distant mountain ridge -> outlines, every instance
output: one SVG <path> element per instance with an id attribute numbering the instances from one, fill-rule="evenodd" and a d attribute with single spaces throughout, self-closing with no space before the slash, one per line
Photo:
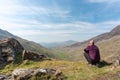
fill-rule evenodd
<path id="1" fill-rule="evenodd" d="M 57 42 L 46 43 L 44 42 L 45 43 L 40 43 L 41 45 L 47 48 L 51 48 L 63 46 L 69 46 L 75 43 L 77 43 L 77 41 L 71 40 L 67 40 L 69 41 Z"/>
<path id="2" fill-rule="evenodd" d="M 104 33 L 90 39 L 83 42 L 79 42 L 72 45 L 70 45 L 70 47 L 74 46 L 78 47 L 76 46 L 80 46 L 88 42 L 88 41 L 93 39 L 95 42 L 101 42 L 101 41 L 109 39 L 116 36 L 120 36 L 120 25 L 119 25 L 114 28 L 109 32 Z"/>

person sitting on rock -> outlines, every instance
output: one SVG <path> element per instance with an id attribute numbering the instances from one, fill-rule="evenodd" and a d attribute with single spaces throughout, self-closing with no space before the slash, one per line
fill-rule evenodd
<path id="1" fill-rule="evenodd" d="M 89 64 L 96 65 L 98 67 L 99 67 L 100 59 L 100 55 L 99 48 L 94 44 L 94 40 L 92 40 L 88 43 L 90 44 L 84 49 L 84 55 Z"/>

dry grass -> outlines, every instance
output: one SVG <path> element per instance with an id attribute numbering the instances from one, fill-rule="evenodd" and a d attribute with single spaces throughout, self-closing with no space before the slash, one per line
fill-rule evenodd
<path id="1" fill-rule="evenodd" d="M 6 66 L 5 68 L 0 70 L 1 75 L 3 73 L 8 73 L 12 74 L 11 73 L 14 69 L 21 68 L 52 68 L 61 70 L 63 73 L 67 78 L 67 80 L 94 80 L 98 77 L 103 76 L 109 74 L 113 73 L 112 74 L 119 72 L 120 72 L 120 71 L 119 67 L 118 69 L 114 68 L 111 66 L 105 66 L 101 68 L 98 68 L 94 66 L 90 66 L 86 64 L 88 63 L 84 62 L 78 62 L 62 61 L 58 61 L 55 60 L 51 61 L 47 61 L 37 62 L 29 61 L 25 61 L 21 64 L 18 65 L 17 63 L 16 65 L 11 63 L 11 64 Z"/>

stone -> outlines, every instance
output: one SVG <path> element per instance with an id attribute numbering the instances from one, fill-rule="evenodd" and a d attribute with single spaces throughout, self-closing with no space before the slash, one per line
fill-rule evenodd
<path id="1" fill-rule="evenodd" d="M 33 70 L 31 69 L 18 69 L 14 70 L 12 74 L 12 78 L 15 80 L 23 80 L 28 79 L 32 76 Z"/>
<path id="2" fill-rule="evenodd" d="M 15 59 L 11 56 L 8 56 L 7 62 L 9 62 L 9 63 L 13 61 Z"/>
<path id="3" fill-rule="evenodd" d="M 3 75 L 0 75 L 0 80 L 12 80 L 12 76 L 10 75 L 5 75 L 7 74 Z"/>
<path id="4" fill-rule="evenodd" d="M 23 47 L 16 39 L 12 38 L 5 38 L 7 39 L 0 40 L 0 63 L 2 63 L 7 62 L 5 63 L 9 62 L 8 63 L 13 61 L 13 60 L 17 59 L 16 56 L 20 54 L 24 49 Z"/>
<path id="5" fill-rule="evenodd" d="M 56 72 L 58 71 L 54 69 L 48 69 L 50 68 L 46 69 L 42 69 L 40 68 L 38 69 L 17 69 L 13 71 L 12 76 L 13 80 L 32 80 L 32 78 L 35 78 L 36 80 L 42 79 L 42 80 L 47 78 L 47 80 L 52 80 L 50 79 L 54 78 L 54 80 L 64 80 L 63 77 L 61 70 L 60 72 Z M 38 78 L 39 76 L 39 79 Z M 36 78 L 37 78 L 38 79 L 36 79 Z"/>
<path id="6" fill-rule="evenodd" d="M 120 67 L 120 56 L 118 56 L 114 59 L 113 63 L 115 68 L 116 67 Z"/>
<path id="7" fill-rule="evenodd" d="M 116 59 L 114 62 L 114 66 L 117 67 L 119 67 L 120 65 L 120 59 Z"/>
<path id="8" fill-rule="evenodd" d="M 25 60 L 32 60 L 36 61 L 46 59 L 44 58 L 48 58 L 44 55 L 40 54 L 28 51 L 24 50 L 22 53 L 22 59 Z"/>

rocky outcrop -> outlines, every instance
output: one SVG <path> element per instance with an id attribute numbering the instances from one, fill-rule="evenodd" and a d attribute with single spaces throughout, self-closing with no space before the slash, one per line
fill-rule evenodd
<path id="1" fill-rule="evenodd" d="M 16 55 L 22 54 L 21 53 L 24 49 L 22 45 L 15 39 L 13 38 L 5 38 L 7 39 L 0 40 L 0 63 L 10 62 L 17 59 Z"/>
<path id="2" fill-rule="evenodd" d="M 64 78 L 62 72 L 54 69 L 17 69 L 13 71 L 12 76 L 13 80 L 64 80 Z"/>
<path id="3" fill-rule="evenodd" d="M 14 61 L 17 63 L 18 63 L 23 60 L 31 60 L 35 61 L 42 60 L 46 58 L 48 58 L 44 55 L 40 54 L 29 51 L 24 50 L 23 46 L 15 39 L 13 38 L 7 38 L 3 40 L 0 40 L 0 63 L 8 63 Z"/>
<path id="4" fill-rule="evenodd" d="M 44 55 L 40 54 L 28 51 L 24 50 L 22 53 L 22 59 L 25 60 L 32 60 L 37 61 L 42 60 L 46 58 L 48 58 Z"/>

